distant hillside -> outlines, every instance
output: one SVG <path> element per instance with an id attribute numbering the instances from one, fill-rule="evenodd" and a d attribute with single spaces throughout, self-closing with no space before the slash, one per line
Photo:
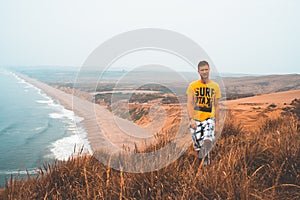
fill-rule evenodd
<path id="1" fill-rule="evenodd" d="M 93 71 L 80 72 L 78 68 L 64 67 L 37 67 L 33 68 L 27 67 L 23 68 L 13 68 L 11 69 L 28 76 L 51 85 L 55 85 L 64 86 L 72 88 L 76 82 L 76 88 L 87 92 L 92 91 L 97 87 L 97 90 L 102 91 L 100 87 L 99 82 L 107 84 L 112 83 L 111 87 L 113 88 L 116 82 L 122 82 L 122 87 L 127 88 L 135 88 L 135 85 L 140 86 L 146 83 L 161 83 L 159 84 L 168 83 L 165 87 L 176 86 L 176 94 L 185 94 L 185 91 L 189 82 L 199 79 L 199 75 L 195 72 L 158 71 L 153 70 L 151 71 L 108 71 L 103 74 L 99 72 Z M 270 75 L 250 75 L 244 74 L 222 73 L 218 75 L 211 73 L 211 78 L 219 83 L 222 88 L 222 80 L 225 86 L 227 99 L 234 99 L 238 98 L 283 91 L 296 90 L 300 89 L 300 74 Z"/>
<path id="2" fill-rule="evenodd" d="M 259 76 L 237 77 L 224 77 L 223 80 L 226 89 L 226 93 L 229 94 L 249 94 L 248 96 L 259 94 L 266 94 L 275 92 L 279 92 L 293 90 L 299 90 L 300 88 L 300 74 L 291 74 L 289 75 L 277 75 Z"/>

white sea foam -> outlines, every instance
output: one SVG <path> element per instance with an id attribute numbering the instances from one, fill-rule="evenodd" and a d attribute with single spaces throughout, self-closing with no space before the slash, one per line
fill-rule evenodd
<path id="1" fill-rule="evenodd" d="M 31 84 L 27 82 L 16 74 L 12 72 L 9 73 L 12 74 L 18 81 L 18 83 L 26 85 L 23 87 L 26 89 L 32 88 L 38 91 L 40 91 L 40 89 Z"/>
<path id="2" fill-rule="evenodd" d="M 87 138 L 87 134 L 84 128 L 78 124 L 85 119 L 78 116 L 72 111 L 64 108 L 58 101 L 54 100 L 50 97 L 44 92 L 42 90 L 27 82 L 14 73 L 10 73 L 18 79 L 18 82 L 26 85 L 25 88 L 34 88 L 44 99 L 35 100 L 36 102 L 41 104 L 45 104 L 54 110 L 55 112 L 49 114 L 49 117 L 53 119 L 58 119 L 62 120 L 65 124 L 65 129 L 70 135 L 66 137 L 60 139 L 54 142 L 50 146 L 50 150 L 53 154 L 56 159 L 61 160 L 66 160 L 73 155 L 77 156 L 81 149 L 83 154 L 87 153 L 92 154 L 92 150 L 91 149 L 90 144 Z M 39 130 L 43 127 L 39 127 L 35 130 Z M 45 155 L 45 157 L 49 157 L 49 155 Z M 75 151 L 74 153 L 74 148 L 76 145 Z"/>
<path id="3" fill-rule="evenodd" d="M 34 129 L 37 131 L 44 129 L 46 128 L 44 127 L 38 127 Z"/>
<path id="4" fill-rule="evenodd" d="M 53 100 L 49 99 L 51 100 L 36 100 L 37 103 L 44 104 L 49 104 L 53 102 Z"/>
<path id="5" fill-rule="evenodd" d="M 30 168 L 26 170 L 21 170 L 17 169 L 13 170 L 0 170 L 0 174 L 4 174 L 8 175 L 12 174 L 12 175 L 16 174 L 25 175 L 27 174 L 27 171 L 30 175 L 34 174 L 37 174 L 38 173 L 38 169 L 36 168 Z"/>
<path id="6" fill-rule="evenodd" d="M 73 111 L 66 109 L 61 105 L 57 103 L 53 102 L 52 102 L 48 104 L 54 108 L 56 112 L 48 114 L 50 118 L 59 119 L 67 119 L 63 121 L 67 123 L 70 122 L 72 124 L 73 122 L 77 123 L 81 122 L 84 118 L 77 116 Z"/>
<path id="7" fill-rule="evenodd" d="M 23 87 L 25 88 L 33 88 L 33 85 L 27 85 L 25 86 Z"/>
<path id="8" fill-rule="evenodd" d="M 65 130 L 68 130 L 66 131 L 72 134 L 72 135 L 63 138 L 56 141 L 51 145 L 50 150 L 52 152 L 56 159 L 61 160 L 67 160 L 69 157 L 76 156 L 80 153 L 81 149 L 83 154 L 87 153 L 92 154 L 92 151 L 89 142 L 87 138 L 87 134 L 84 128 L 78 123 L 84 119 L 80 117 L 75 115 L 74 112 L 63 108 L 60 113 L 52 113 L 50 114 L 52 118 L 64 119 L 66 121 L 64 121 L 66 125 Z"/>
<path id="9" fill-rule="evenodd" d="M 50 118 L 57 119 L 61 119 L 65 117 L 63 114 L 59 113 L 50 113 L 49 116 Z"/>
<path id="10" fill-rule="evenodd" d="M 79 124 L 84 118 L 77 116 L 73 111 L 66 109 L 58 103 L 54 101 L 48 103 L 48 105 L 52 107 L 56 112 L 50 113 L 49 117 L 53 119 L 61 119 L 66 125 L 65 130 L 72 135 L 65 137 L 60 139 L 51 144 L 50 149 L 56 159 L 61 160 L 66 160 L 72 156 L 76 156 L 80 153 L 81 149 L 83 154 L 87 153 L 92 154 L 92 151 L 89 142 L 87 138 L 87 134 L 84 128 Z M 74 147 L 76 148 L 74 153 Z"/>
<path id="11" fill-rule="evenodd" d="M 53 143 L 50 150 L 54 155 L 56 159 L 61 160 L 66 160 L 71 157 L 79 155 L 80 151 L 82 154 L 92 154 L 92 150 L 91 150 L 89 142 L 86 137 L 86 134 L 77 134 L 66 137 L 58 140 Z M 82 152 L 81 151 L 82 148 Z"/>
<path id="12" fill-rule="evenodd" d="M 55 110 L 58 112 L 50 113 L 49 116 L 50 118 L 59 119 L 66 119 L 70 120 L 75 121 L 75 115 L 73 111 L 68 110 L 61 106 L 57 106 Z"/>

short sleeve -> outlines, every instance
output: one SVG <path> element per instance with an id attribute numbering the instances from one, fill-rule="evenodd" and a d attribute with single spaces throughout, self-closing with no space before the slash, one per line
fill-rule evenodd
<path id="1" fill-rule="evenodd" d="M 219 99 L 220 97 L 221 99 L 221 94 L 219 85 L 216 83 L 216 89 L 215 87 L 216 94 L 215 92 L 216 96 L 215 97 Z"/>
<path id="2" fill-rule="evenodd" d="M 193 90 L 191 86 L 191 85 L 190 83 L 186 91 L 186 94 L 191 95 L 193 94 Z"/>

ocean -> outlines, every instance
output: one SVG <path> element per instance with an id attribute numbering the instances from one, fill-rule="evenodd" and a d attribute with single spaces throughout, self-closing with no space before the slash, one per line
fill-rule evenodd
<path id="1" fill-rule="evenodd" d="M 71 156 L 78 153 L 83 146 L 83 153 L 92 153 L 89 143 L 87 139 L 87 134 L 81 123 L 83 119 L 75 115 L 73 111 L 65 109 L 59 102 L 46 95 L 43 91 L 26 82 L 13 73 L 4 69 L 0 69 L 0 160 L 0 188 L 5 185 L 6 179 L 9 180 L 10 176 L 17 177 L 27 177 L 27 171 L 31 174 L 36 173 L 38 167 L 46 163 L 56 160 L 66 160 Z"/>

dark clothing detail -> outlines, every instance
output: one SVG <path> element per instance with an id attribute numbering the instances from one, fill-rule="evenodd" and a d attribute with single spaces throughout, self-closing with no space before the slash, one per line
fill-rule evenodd
<path id="1" fill-rule="evenodd" d="M 206 112 L 212 112 L 212 107 L 206 107 L 196 106 L 195 105 L 194 110 Z"/>

